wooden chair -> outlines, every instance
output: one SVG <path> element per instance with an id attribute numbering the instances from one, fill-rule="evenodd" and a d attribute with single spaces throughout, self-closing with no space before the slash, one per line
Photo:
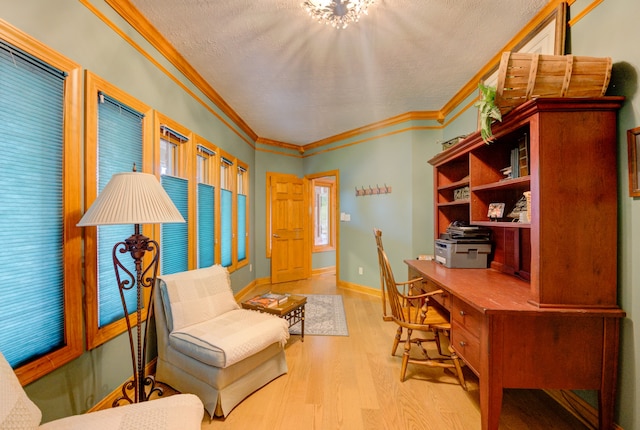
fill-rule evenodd
<path id="1" fill-rule="evenodd" d="M 381 254 L 378 252 L 379 261 L 380 281 L 381 286 L 382 306 L 382 316 L 384 321 L 393 321 L 391 316 L 387 314 L 388 308 L 386 301 L 386 292 L 384 275 L 383 262 L 381 258 Z M 378 249 L 383 249 L 382 238 L 382 231 L 377 228 L 373 228 L 376 244 Z M 393 356 L 395 354 L 395 350 L 392 353 Z"/>
<path id="2" fill-rule="evenodd" d="M 384 262 L 380 253 L 378 252 L 380 276 L 383 320 L 391 322 L 393 321 L 393 316 L 388 315 L 387 294 L 385 285 Z M 413 292 L 412 286 L 422 280 L 422 278 L 416 278 L 409 281 L 396 284 L 402 287 L 402 294 L 406 294 L 408 289 Z M 395 355 L 398 346 L 400 342 L 405 342 L 401 337 L 403 332 L 403 327 L 398 327 L 397 333 L 393 345 L 391 355 Z M 382 231 L 377 228 L 373 229 L 377 247 L 383 250 L 382 235 Z M 438 339 L 437 344 L 439 353 L 441 354 L 439 339 Z"/>
<path id="3" fill-rule="evenodd" d="M 449 346 L 450 355 L 443 355 L 440 348 L 439 332 L 449 334 L 451 327 L 448 313 L 436 304 L 430 306 L 430 298 L 435 295 L 442 294 L 443 290 L 438 290 L 427 293 L 416 294 L 420 287 L 410 288 L 407 293 L 400 292 L 398 287 L 422 282 L 420 278 L 400 283 L 396 282 L 387 256 L 381 244 L 377 246 L 379 259 L 381 266 L 381 275 L 384 281 L 391 312 L 391 317 L 398 327 L 392 351 L 394 356 L 400 341 L 404 340 L 404 349 L 401 370 L 401 381 L 404 381 L 408 363 L 452 369 L 455 373 L 461 386 L 466 390 L 466 385 L 462 371 L 460 361 L 454 350 Z M 423 346 L 423 342 L 436 342 L 439 357 L 431 357 Z M 419 347 L 424 357 L 420 359 L 410 357 L 410 351 L 413 344 Z M 430 338 L 416 336 L 415 332 L 431 332 L 435 335 Z M 404 328 L 406 331 L 405 339 L 400 339 Z M 375 238 L 381 238 L 381 234 Z"/>

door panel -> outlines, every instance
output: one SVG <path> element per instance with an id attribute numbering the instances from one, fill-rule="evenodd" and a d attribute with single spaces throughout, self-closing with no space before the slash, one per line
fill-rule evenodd
<path id="1" fill-rule="evenodd" d="M 285 282 L 307 278 L 310 274 L 309 226 L 308 203 L 305 180 L 291 175 L 272 175 L 271 183 L 271 283 Z"/>

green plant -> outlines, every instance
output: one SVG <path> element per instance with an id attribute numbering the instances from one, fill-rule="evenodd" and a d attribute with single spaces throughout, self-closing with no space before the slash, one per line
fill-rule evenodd
<path id="1" fill-rule="evenodd" d="M 495 103 L 496 92 L 496 88 L 491 86 L 485 86 L 481 81 L 478 85 L 481 95 L 480 100 L 473 105 L 479 107 L 480 119 L 480 130 L 483 141 L 488 144 L 494 140 L 491 127 L 494 120 L 502 122 L 502 115 Z"/>

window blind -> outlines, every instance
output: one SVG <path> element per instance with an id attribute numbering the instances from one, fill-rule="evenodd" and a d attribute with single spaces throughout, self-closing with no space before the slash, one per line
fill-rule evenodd
<path id="1" fill-rule="evenodd" d="M 98 93 L 98 161 L 97 165 L 98 193 L 103 189 L 115 173 L 131 171 L 134 163 L 140 168 L 142 164 L 142 120 L 144 115 L 103 93 Z M 113 265 L 112 252 L 114 245 L 119 242 L 123 241 L 134 233 L 134 225 L 109 225 L 98 227 L 98 321 L 99 327 L 103 327 L 124 317 L 124 312 Z M 124 292 L 128 311 L 132 312 L 136 310 L 136 289 L 131 289 Z M 135 266 L 132 258 L 126 255 L 121 255 L 121 262 L 131 273 L 135 273 Z"/>
<path id="2" fill-rule="evenodd" d="M 198 214 L 198 268 L 209 267 L 213 265 L 215 261 L 215 234 L 214 230 L 215 222 L 215 188 L 209 184 L 199 183 L 197 188 Z"/>
<path id="3" fill-rule="evenodd" d="M 2 153 L 0 160 L 0 273 L 0 349 L 12 366 L 16 367 L 65 346 L 64 307 L 63 240 L 64 234 L 63 191 L 63 137 L 64 73 L 0 40 L 0 146 Z"/>
<path id="4" fill-rule="evenodd" d="M 231 266 L 232 262 L 232 192 L 229 190 L 221 189 L 220 191 L 221 197 L 220 207 L 221 225 L 221 265 L 225 267 Z"/>
<path id="5" fill-rule="evenodd" d="M 185 220 L 185 223 L 162 224 L 161 229 L 161 274 L 170 274 L 188 270 L 188 180 L 172 176 L 164 175 L 161 178 L 161 184 Z"/>
<path id="6" fill-rule="evenodd" d="M 237 257 L 238 261 L 243 261 L 246 257 L 246 201 L 247 197 L 246 195 L 238 194 L 237 197 L 237 238 L 238 236 L 237 245 Z"/>
<path id="7" fill-rule="evenodd" d="M 189 139 L 185 136 L 178 132 L 165 125 L 160 125 L 160 129 L 162 136 L 168 137 L 168 138 L 176 140 L 182 143 L 183 142 L 187 142 Z"/>

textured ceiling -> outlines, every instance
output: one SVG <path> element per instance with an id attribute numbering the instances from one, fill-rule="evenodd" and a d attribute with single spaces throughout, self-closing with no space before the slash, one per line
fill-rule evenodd
<path id="1" fill-rule="evenodd" d="M 360 21 L 341 31 L 313 21 L 301 6 L 300 0 L 129 0 L 181 54 L 260 138 L 301 145 L 310 143 L 402 114 L 415 111 L 438 111 L 540 11 L 549 0 L 378 0 Z"/>

